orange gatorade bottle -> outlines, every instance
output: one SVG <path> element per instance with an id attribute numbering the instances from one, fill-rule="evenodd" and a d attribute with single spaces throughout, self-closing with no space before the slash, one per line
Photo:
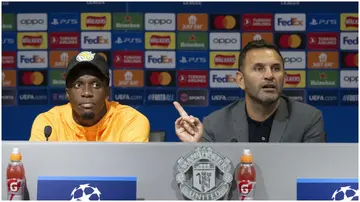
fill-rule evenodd
<path id="1" fill-rule="evenodd" d="M 7 168 L 7 174 L 6 172 L 7 178 L 8 195 L 7 199 L 10 200 L 23 200 L 24 198 L 25 175 L 25 170 L 21 160 L 22 160 L 22 156 L 18 148 L 14 148 L 10 156 L 10 161 Z"/>
<path id="2" fill-rule="evenodd" d="M 237 180 L 237 187 L 239 195 L 239 199 L 242 200 L 253 200 L 254 198 L 254 194 L 256 182 L 256 172 L 255 168 L 253 164 L 252 154 L 251 154 L 249 149 L 244 149 L 243 153 L 240 160 L 240 165 L 237 171 L 236 182 Z"/>

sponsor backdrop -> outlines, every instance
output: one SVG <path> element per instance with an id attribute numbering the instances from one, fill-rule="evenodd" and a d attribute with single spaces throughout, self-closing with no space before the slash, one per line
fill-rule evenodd
<path id="1" fill-rule="evenodd" d="M 111 68 L 111 99 L 135 107 L 149 118 L 152 131 L 166 131 L 166 141 L 179 141 L 173 130 L 174 122 L 179 115 L 171 103 L 177 99 L 189 113 L 202 119 L 206 115 L 244 96 L 235 82 L 239 53 L 250 40 L 262 38 L 274 43 L 280 48 L 285 60 L 285 67 L 287 74 L 285 94 L 299 101 L 315 106 L 323 112 L 328 142 L 358 142 L 358 106 L 358 12 L 356 3 L 264 3 L 260 6 L 256 3 L 117 3 L 86 2 L 82 3 L 42 3 L 3 3 L 2 30 L 2 66 L 3 140 L 25 140 L 29 138 L 32 122 L 36 116 L 54 106 L 66 103 L 63 74 L 69 59 L 83 49 L 101 53 L 107 60 Z"/>

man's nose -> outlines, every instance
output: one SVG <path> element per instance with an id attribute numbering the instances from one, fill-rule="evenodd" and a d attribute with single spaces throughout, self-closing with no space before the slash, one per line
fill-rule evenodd
<path id="1" fill-rule="evenodd" d="M 267 67 L 264 73 L 264 77 L 267 79 L 273 79 L 274 78 L 273 73 L 270 67 Z"/>
<path id="2" fill-rule="evenodd" d="M 93 95 L 92 89 L 91 89 L 90 85 L 85 85 L 83 88 L 81 96 L 84 97 L 92 97 Z"/>

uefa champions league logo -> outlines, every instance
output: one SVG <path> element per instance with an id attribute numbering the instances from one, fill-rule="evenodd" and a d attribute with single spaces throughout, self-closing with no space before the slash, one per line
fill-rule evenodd
<path id="1" fill-rule="evenodd" d="M 360 196 L 360 190 L 357 190 L 350 187 L 352 186 L 345 186 L 347 187 L 342 187 L 334 192 L 331 199 L 334 201 L 352 201 L 353 199 L 357 200 L 359 200 L 354 198 Z"/>
<path id="2" fill-rule="evenodd" d="M 69 201 L 88 201 L 95 200 L 100 201 L 100 197 L 101 193 L 97 187 L 93 187 L 88 184 L 83 184 L 76 187 L 74 188 L 70 196 L 71 196 L 71 200 Z"/>

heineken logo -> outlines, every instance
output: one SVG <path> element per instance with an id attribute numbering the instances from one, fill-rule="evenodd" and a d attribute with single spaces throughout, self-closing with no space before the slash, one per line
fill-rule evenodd
<path id="1" fill-rule="evenodd" d="M 232 174 L 234 169 L 231 161 L 226 157 L 215 151 L 210 147 L 196 147 L 195 150 L 177 160 L 177 170 L 178 172 L 175 177 L 181 192 L 186 199 L 197 200 L 218 200 L 227 195 L 230 190 L 233 179 L 233 175 Z"/>

